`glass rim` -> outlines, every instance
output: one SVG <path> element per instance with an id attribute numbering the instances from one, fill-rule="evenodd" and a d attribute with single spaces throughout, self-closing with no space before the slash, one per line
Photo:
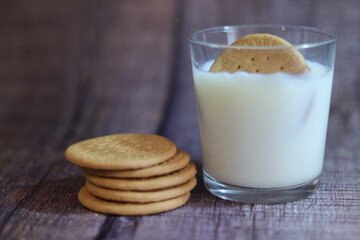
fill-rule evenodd
<path id="1" fill-rule="evenodd" d="M 292 25 L 270 24 L 249 24 L 247 25 L 229 25 L 213 27 L 200 30 L 196 31 L 190 35 L 189 39 L 190 43 L 209 47 L 213 48 L 228 49 L 267 49 L 271 50 L 280 49 L 302 49 L 311 48 L 333 43 L 337 41 L 337 37 L 333 34 L 323 30 L 317 28 L 298 25 Z M 217 32 L 226 32 L 230 29 L 238 28 L 242 29 L 259 28 L 259 27 L 268 28 L 277 28 L 283 31 L 290 29 L 295 30 L 293 29 L 300 30 L 298 29 L 307 30 L 325 35 L 329 37 L 329 39 L 322 41 L 307 43 L 298 44 L 291 46 L 270 46 L 272 47 L 266 46 L 234 46 L 201 41 L 196 39 L 196 36 L 206 33 Z"/>

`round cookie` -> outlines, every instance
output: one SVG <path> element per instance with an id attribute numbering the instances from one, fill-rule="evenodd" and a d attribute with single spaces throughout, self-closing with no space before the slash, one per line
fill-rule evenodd
<path id="1" fill-rule="evenodd" d="M 107 178 L 94 176 L 85 174 L 86 180 L 99 187 L 121 190 L 144 191 L 161 189 L 179 185 L 184 183 L 194 177 L 196 173 L 196 169 L 195 165 L 191 162 L 184 168 L 178 171 L 165 175 L 156 177 L 146 178 L 125 179 L 115 178 Z"/>
<path id="2" fill-rule="evenodd" d="M 145 203 L 133 203 L 115 202 L 102 200 L 94 196 L 86 190 L 85 186 L 80 189 L 78 195 L 78 199 L 83 206 L 94 211 L 108 214 L 127 215 L 145 215 L 154 214 L 171 210 L 179 207 L 185 204 L 188 200 L 190 196 L 190 193 L 187 193 L 178 197 L 163 201 L 144 204 Z"/>
<path id="3" fill-rule="evenodd" d="M 251 73 L 271 74 L 277 72 L 283 72 L 293 74 L 301 74 L 309 69 L 305 60 L 298 50 L 293 47 L 289 42 L 279 37 L 268 34 L 250 34 L 232 43 L 231 46 L 240 46 L 249 47 L 247 48 L 238 49 L 222 53 L 217 57 L 210 69 L 210 72 L 229 72 L 231 73 L 239 71 L 243 71 Z M 255 49 L 251 47 L 260 47 Z M 275 47 L 272 50 L 271 47 Z"/>
<path id="4" fill-rule="evenodd" d="M 166 161 L 156 165 L 145 168 L 129 170 L 102 170 L 86 168 L 80 167 L 84 172 L 90 175 L 103 177 L 124 178 L 140 178 L 156 176 L 168 174 L 175 171 L 179 170 L 183 168 L 188 164 L 190 160 L 190 156 L 187 152 L 177 148 L 176 154 Z"/>
<path id="5" fill-rule="evenodd" d="M 168 139 L 162 136 L 147 134 L 115 134 L 86 140 L 73 144 L 66 150 L 65 155 L 69 161 L 79 166 L 83 167 L 99 169 L 127 169 L 142 168 L 158 164 L 167 160 L 176 153 L 176 147 L 174 143 Z"/>
<path id="6" fill-rule="evenodd" d="M 87 181 L 85 186 L 88 191 L 96 197 L 107 200 L 114 201 L 140 203 L 156 202 L 161 201 L 177 197 L 191 191 L 196 185 L 196 178 L 194 177 L 184 184 L 177 186 L 155 191 L 126 191 L 114 190 L 98 187 Z"/>

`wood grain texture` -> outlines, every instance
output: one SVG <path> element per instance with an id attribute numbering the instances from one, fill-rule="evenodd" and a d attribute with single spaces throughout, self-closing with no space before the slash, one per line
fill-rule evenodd
<path id="1" fill-rule="evenodd" d="M 156 131 L 161 121 L 167 94 L 169 71 L 166 67 L 171 61 L 173 13 L 173 2 L 155 1 L 56 1 L 39 1 L 38 5 L 25 1 L 9 1 L 0 8 L 1 53 L 0 60 L 1 117 L 0 131 L 1 135 L 0 184 L 1 198 L 0 239 L 93 239 L 103 231 L 102 224 L 109 222 L 106 216 L 93 213 L 80 206 L 76 199 L 76 193 L 84 182 L 77 169 L 64 160 L 64 151 L 67 146 L 81 139 L 118 132 L 133 132 L 150 133 Z"/>
<path id="2" fill-rule="evenodd" d="M 360 74 L 358 66 L 360 62 L 360 1 L 312 0 L 293 1 L 281 0 L 180 0 L 64 1 L 1 1 L 0 11 L 0 239 L 213 239 L 358 239 L 360 233 Z M 256 205 L 233 203 L 215 198 L 204 189 L 201 174 L 197 174 L 199 182 L 186 206 L 172 211 L 156 215 L 140 217 L 107 216 L 89 211 L 76 202 L 76 193 L 85 182 L 79 170 L 65 161 L 63 153 L 68 145 L 85 138 L 119 132 L 157 133 L 170 138 L 180 147 L 189 152 L 200 170 L 201 160 L 188 42 L 188 37 L 193 31 L 212 26 L 251 23 L 297 24 L 318 27 L 334 33 L 339 37 L 324 170 L 319 191 L 306 199 L 291 203 L 272 205 Z"/>

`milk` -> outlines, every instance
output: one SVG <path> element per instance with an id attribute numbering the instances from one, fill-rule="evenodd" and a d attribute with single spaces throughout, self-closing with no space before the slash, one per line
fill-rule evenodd
<path id="1" fill-rule="evenodd" d="M 259 74 L 242 72 L 230 73 L 212 73 L 207 71 L 213 62 L 208 62 L 202 66 L 201 70 L 193 69 L 195 87 L 197 99 L 199 124 L 203 157 L 203 168 L 205 172 L 220 182 L 237 186 L 253 188 L 277 188 L 293 186 L 309 182 L 320 176 L 322 169 L 333 73 L 319 63 L 307 61 L 311 71 L 300 75 L 293 75 L 285 73 L 266 74 Z"/>

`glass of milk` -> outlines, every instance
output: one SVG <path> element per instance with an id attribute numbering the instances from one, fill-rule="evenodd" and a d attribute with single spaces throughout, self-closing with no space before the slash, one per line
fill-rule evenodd
<path id="1" fill-rule="evenodd" d="M 315 191 L 322 171 L 333 76 L 336 42 L 336 38 L 333 34 L 314 28 L 298 26 L 268 25 L 244 25 L 242 26 L 225 26 L 206 29 L 193 33 L 190 38 L 191 55 L 203 159 L 204 182 L 208 191 L 220 198 L 244 203 L 276 203 L 296 200 L 306 197 Z M 298 75 L 281 72 L 270 74 L 249 73 L 240 71 L 234 73 L 224 72 L 209 72 L 209 68 L 220 53 L 245 49 L 245 46 L 228 46 L 233 42 L 246 35 L 255 33 L 267 33 L 283 38 L 292 44 L 305 58 L 310 70 Z M 285 47 L 258 47 L 270 51 L 281 51 Z"/>

